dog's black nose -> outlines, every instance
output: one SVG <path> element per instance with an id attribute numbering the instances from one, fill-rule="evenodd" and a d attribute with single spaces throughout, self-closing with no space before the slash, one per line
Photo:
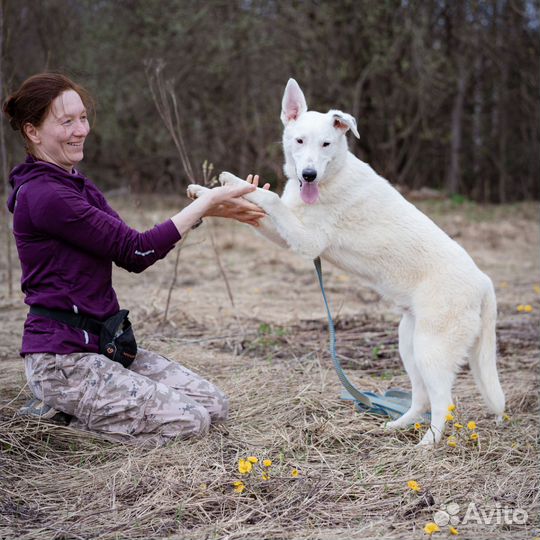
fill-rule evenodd
<path id="1" fill-rule="evenodd" d="M 302 175 L 303 179 L 307 182 L 311 182 L 315 180 L 317 175 L 317 171 L 311 168 L 307 168 L 302 171 Z"/>

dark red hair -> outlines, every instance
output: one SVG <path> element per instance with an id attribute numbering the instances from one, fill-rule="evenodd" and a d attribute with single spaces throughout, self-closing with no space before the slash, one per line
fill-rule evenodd
<path id="1" fill-rule="evenodd" d="M 94 109 L 94 102 L 89 92 L 64 75 L 59 73 L 47 72 L 34 75 L 24 81 L 18 90 L 11 95 L 4 103 L 2 109 L 8 119 L 11 126 L 14 130 L 19 130 L 26 139 L 26 135 L 23 128 L 28 122 L 36 127 L 40 126 L 50 111 L 52 101 L 65 91 L 72 90 L 78 93 L 88 112 Z"/>

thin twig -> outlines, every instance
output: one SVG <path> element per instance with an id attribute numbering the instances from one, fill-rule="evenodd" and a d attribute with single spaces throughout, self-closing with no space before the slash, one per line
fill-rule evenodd
<path id="1" fill-rule="evenodd" d="M 224 268 L 222 264 L 220 255 L 212 227 L 209 231 L 212 246 L 219 269 L 226 286 L 227 292 L 232 306 L 235 307 L 232 291 Z M 202 167 L 203 178 L 203 182 L 205 186 L 211 187 L 218 183 L 217 177 L 213 174 L 214 167 L 212 163 L 205 160 Z"/>
<path id="2" fill-rule="evenodd" d="M 146 73 L 151 93 L 158 112 L 170 134 L 176 147 L 185 172 L 191 183 L 198 183 L 193 170 L 182 132 L 179 108 L 172 80 L 164 81 L 163 76 L 164 63 L 159 60 L 147 62 L 146 67 Z M 219 270 L 225 283 L 229 298 L 234 308 L 234 301 L 230 285 L 224 269 L 212 230 L 210 230 L 210 238 Z M 177 279 L 177 274 L 179 255 L 178 254 L 170 287 L 164 316 L 164 320 L 167 320 L 170 298 Z M 203 165 L 203 175 L 207 184 L 211 181 L 213 165 L 205 161 Z"/>
<path id="3" fill-rule="evenodd" d="M 173 81 L 169 80 L 164 82 L 162 73 L 165 65 L 161 60 L 147 62 L 146 67 L 146 73 L 149 86 L 154 102 L 159 114 L 171 136 L 177 150 L 186 175 L 191 183 L 196 183 L 196 180 L 185 143 L 182 131 L 178 103 L 174 91 Z"/>
<path id="4" fill-rule="evenodd" d="M 222 264 L 220 256 L 215 240 L 214 234 L 212 229 L 210 229 L 209 233 L 216 260 L 219 269 L 225 283 L 229 299 L 233 307 L 235 307 L 234 299 L 232 293 L 230 285 L 224 268 Z"/>
<path id="5" fill-rule="evenodd" d="M 168 293 L 163 320 L 167 322 L 170 303 L 172 292 L 176 284 L 179 261 L 180 256 L 182 249 L 178 248 L 173 273 L 173 278 L 169 287 Z"/>

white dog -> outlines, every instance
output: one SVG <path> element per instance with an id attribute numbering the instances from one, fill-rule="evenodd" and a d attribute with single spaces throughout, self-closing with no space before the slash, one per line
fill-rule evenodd
<path id="1" fill-rule="evenodd" d="M 258 189 L 244 197 L 268 212 L 258 231 L 275 242 L 311 259 L 318 256 L 362 278 L 381 295 L 394 301 L 403 314 L 399 327 L 399 351 L 412 385 L 412 405 L 401 418 L 387 424 L 388 428 L 401 428 L 418 421 L 423 412 L 431 410 L 431 429 L 426 432 L 420 444 L 431 445 L 439 441 L 444 430 L 448 407 L 452 404 L 452 387 L 459 368 L 468 360 L 476 382 L 490 410 L 500 418 L 504 411 L 505 401 L 496 370 L 496 301 L 492 281 L 480 271 L 466 251 L 448 236 L 371 168 L 348 151 L 345 133 L 349 130 L 359 138 L 355 118 L 335 109 L 324 114 L 307 110 L 305 97 L 295 80 L 289 79 L 283 98 L 281 118 L 284 125 L 283 144 L 285 156 L 284 170 L 288 180 L 281 199 L 271 191 Z M 222 173 L 219 180 L 225 184 L 243 184 L 243 180 L 229 173 Z M 189 196 L 196 197 L 206 188 L 192 184 L 189 188 Z"/>

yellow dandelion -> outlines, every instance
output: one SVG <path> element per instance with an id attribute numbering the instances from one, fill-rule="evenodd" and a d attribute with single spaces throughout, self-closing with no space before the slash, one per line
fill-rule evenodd
<path id="1" fill-rule="evenodd" d="M 411 480 L 407 482 L 407 485 L 411 490 L 415 492 L 419 492 L 420 490 L 421 489 L 419 484 L 414 480 Z"/>
<path id="2" fill-rule="evenodd" d="M 506 421 L 510 421 L 510 416 L 506 413 L 504 413 L 503 416 L 503 420 Z"/>
<path id="3" fill-rule="evenodd" d="M 233 483 L 234 487 L 234 491 L 238 493 L 242 493 L 246 488 L 245 484 L 241 481 L 237 481 Z"/>
<path id="4" fill-rule="evenodd" d="M 525 307 L 523 304 L 519 304 L 516 309 L 517 309 L 518 312 L 523 312 Z"/>
<path id="5" fill-rule="evenodd" d="M 453 404 L 449 405 L 447 410 L 450 412 L 454 411 L 456 408 L 457 407 Z"/>
<path id="6" fill-rule="evenodd" d="M 252 463 L 247 460 L 241 459 L 240 458 L 238 465 L 238 469 L 241 474 L 249 474 L 251 471 L 253 466 Z"/>
<path id="7" fill-rule="evenodd" d="M 263 459 L 263 463 L 264 467 L 270 467 L 272 464 L 272 460 L 269 459 L 265 459 L 264 461 Z"/>
<path id="8" fill-rule="evenodd" d="M 479 437 L 480 436 L 476 433 L 472 433 L 470 436 L 470 439 L 474 441 L 477 441 Z"/>
<path id="9" fill-rule="evenodd" d="M 436 523 L 432 522 L 428 522 L 423 528 L 424 532 L 430 536 L 434 533 L 440 531 L 439 527 Z"/>
<path id="10" fill-rule="evenodd" d="M 533 287 L 533 289 L 536 294 L 540 294 L 540 285 L 536 284 Z"/>
<path id="11" fill-rule="evenodd" d="M 456 422 L 455 424 L 454 422 L 454 427 L 458 430 L 462 429 L 463 428 L 463 424 Z"/>
<path id="12" fill-rule="evenodd" d="M 450 421 L 454 420 L 454 416 L 450 413 L 446 415 L 445 418 L 446 421 Z"/>
<path id="13" fill-rule="evenodd" d="M 255 464 L 258 462 L 258 458 L 254 456 L 249 456 L 247 459 L 250 463 Z"/>
<path id="14" fill-rule="evenodd" d="M 450 534 L 455 535 L 459 535 L 459 534 L 458 530 L 454 527 L 453 526 L 449 526 L 449 530 Z"/>
<path id="15" fill-rule="evenodd" d="M 447 440 L 447 445 L 451 447 L 456 447 L 457 445 L 457 438 L 454 436 L 449 436 Z"/>
<path id="16" fill-rule="evenodd" d="M 523 306 L 523 311 L 529 313 L 533 311 L 533 309 L 531 305 L 528 304 Z"/>
<path id="17" fill-rule="evenodd" d="M 299 472 L 296 468 L 291 471 L 291 476 L 295 478 L 299 476 Z"/>
<path id="18" fill-rule="evenodd" d="M 414 429 L 416 430 L 420 430 L 422 426 L 422 424 L 417 422 L 417 423 L 414 424 Z"/>
<path id="19" fill-rule="evenodd" d="M 467 428 L 472 431 L 473 429 L 474 431 L 477 427 L 476 423 L 473 421 L 469 421 L 467 424 Z"/>
<path id="20" fill-rule="evenodd" d="M 265 470 L 262 474 L 262 480 L 266 481 L 270 479 L 268 472 L 266 471 Z"/>

